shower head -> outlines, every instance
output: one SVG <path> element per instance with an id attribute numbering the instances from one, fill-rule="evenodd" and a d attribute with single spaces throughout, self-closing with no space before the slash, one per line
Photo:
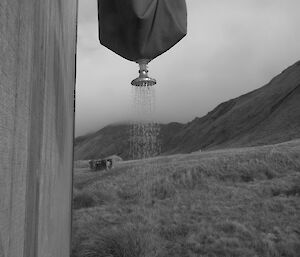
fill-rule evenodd
<path id="1" fill-rule="evenodd" d="M 156 84 L 156 80 L 154 79 L 149 77 L 148 74 L 147 66 L 150 60 L 146 59 L 145 59 L 137 61 L 138 65 L 139 63 L 139 77 L 133 80 L 131 83 L 134 86 L 140 87 L 145 86 L 153 86 Z"/>

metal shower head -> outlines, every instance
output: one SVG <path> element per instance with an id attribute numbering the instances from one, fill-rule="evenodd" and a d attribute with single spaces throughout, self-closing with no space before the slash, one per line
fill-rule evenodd
<path id="1" fill-rule="evenodd" d="M 131 83 L 134 86 L 140 87 L 145 86 L 153 86 L 156 84 L 156 80 L 148 76 L 148 71 L 147 66 L 150 60 L 144 59 L 136 62 L 139 64 L 139 77 L 133 80 Z"/>

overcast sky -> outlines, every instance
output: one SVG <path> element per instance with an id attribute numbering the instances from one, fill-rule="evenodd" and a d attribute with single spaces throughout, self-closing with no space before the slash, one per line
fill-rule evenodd
<path id="1" fill-rule="evenodd" d="M 196 117 L 201 117 L 220 103 L 262 86 L 288 66 L 300 59 L 300 0 L 187 0 L 188 12 L 188 35 L 170 50 L 152 61 L 149 66 L 149 75 L 157 79 L 156 92 L 156 100 L 157 120 L 163 122 L 177 121 L 186 123 Z M 76 136 L 97 130 L 111 123 L 129 120 L 132 115 L 132 89 L 130 83 L 138 74 L 137 64 L 126 60 L 100 45 L 98 39 L 97 0 L 79 0 L 78 48 L 77 57 L 77 73 Z"/>

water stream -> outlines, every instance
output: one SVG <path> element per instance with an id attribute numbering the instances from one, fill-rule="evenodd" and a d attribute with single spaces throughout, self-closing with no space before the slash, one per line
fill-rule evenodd
<path id="1" fill-rule="evenodd" d="M 154 120 L 155 112 L 155 87 L 151 86 L 143 86 L 141 87 L 132 87 L 133 107 L 134 116 L 134 120 L 131 125 L 130 132 L 130 154 L 132 159 L 144 159 L 156 156 L 160 154 L 160 145 L 158 135 L 159 137 L 160 128 L 159 124 Z"/>

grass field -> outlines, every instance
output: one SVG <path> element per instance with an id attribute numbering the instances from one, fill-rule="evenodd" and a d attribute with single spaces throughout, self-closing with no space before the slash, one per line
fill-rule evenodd
<path id="1" fill-rule="evenodd" d="M 111 171 L 91 172 L 80 163 L 81 168 L 76 168 L 74 176 L 73 223 L 73 257 L 194 257 L 198 256 L 209 257 L 253 257 L 272 256 L 300 257 L 300 139 L 281 144 L 259 147 L 223 150 L 162 157 L 139 161 L 119 162 Z"/>

